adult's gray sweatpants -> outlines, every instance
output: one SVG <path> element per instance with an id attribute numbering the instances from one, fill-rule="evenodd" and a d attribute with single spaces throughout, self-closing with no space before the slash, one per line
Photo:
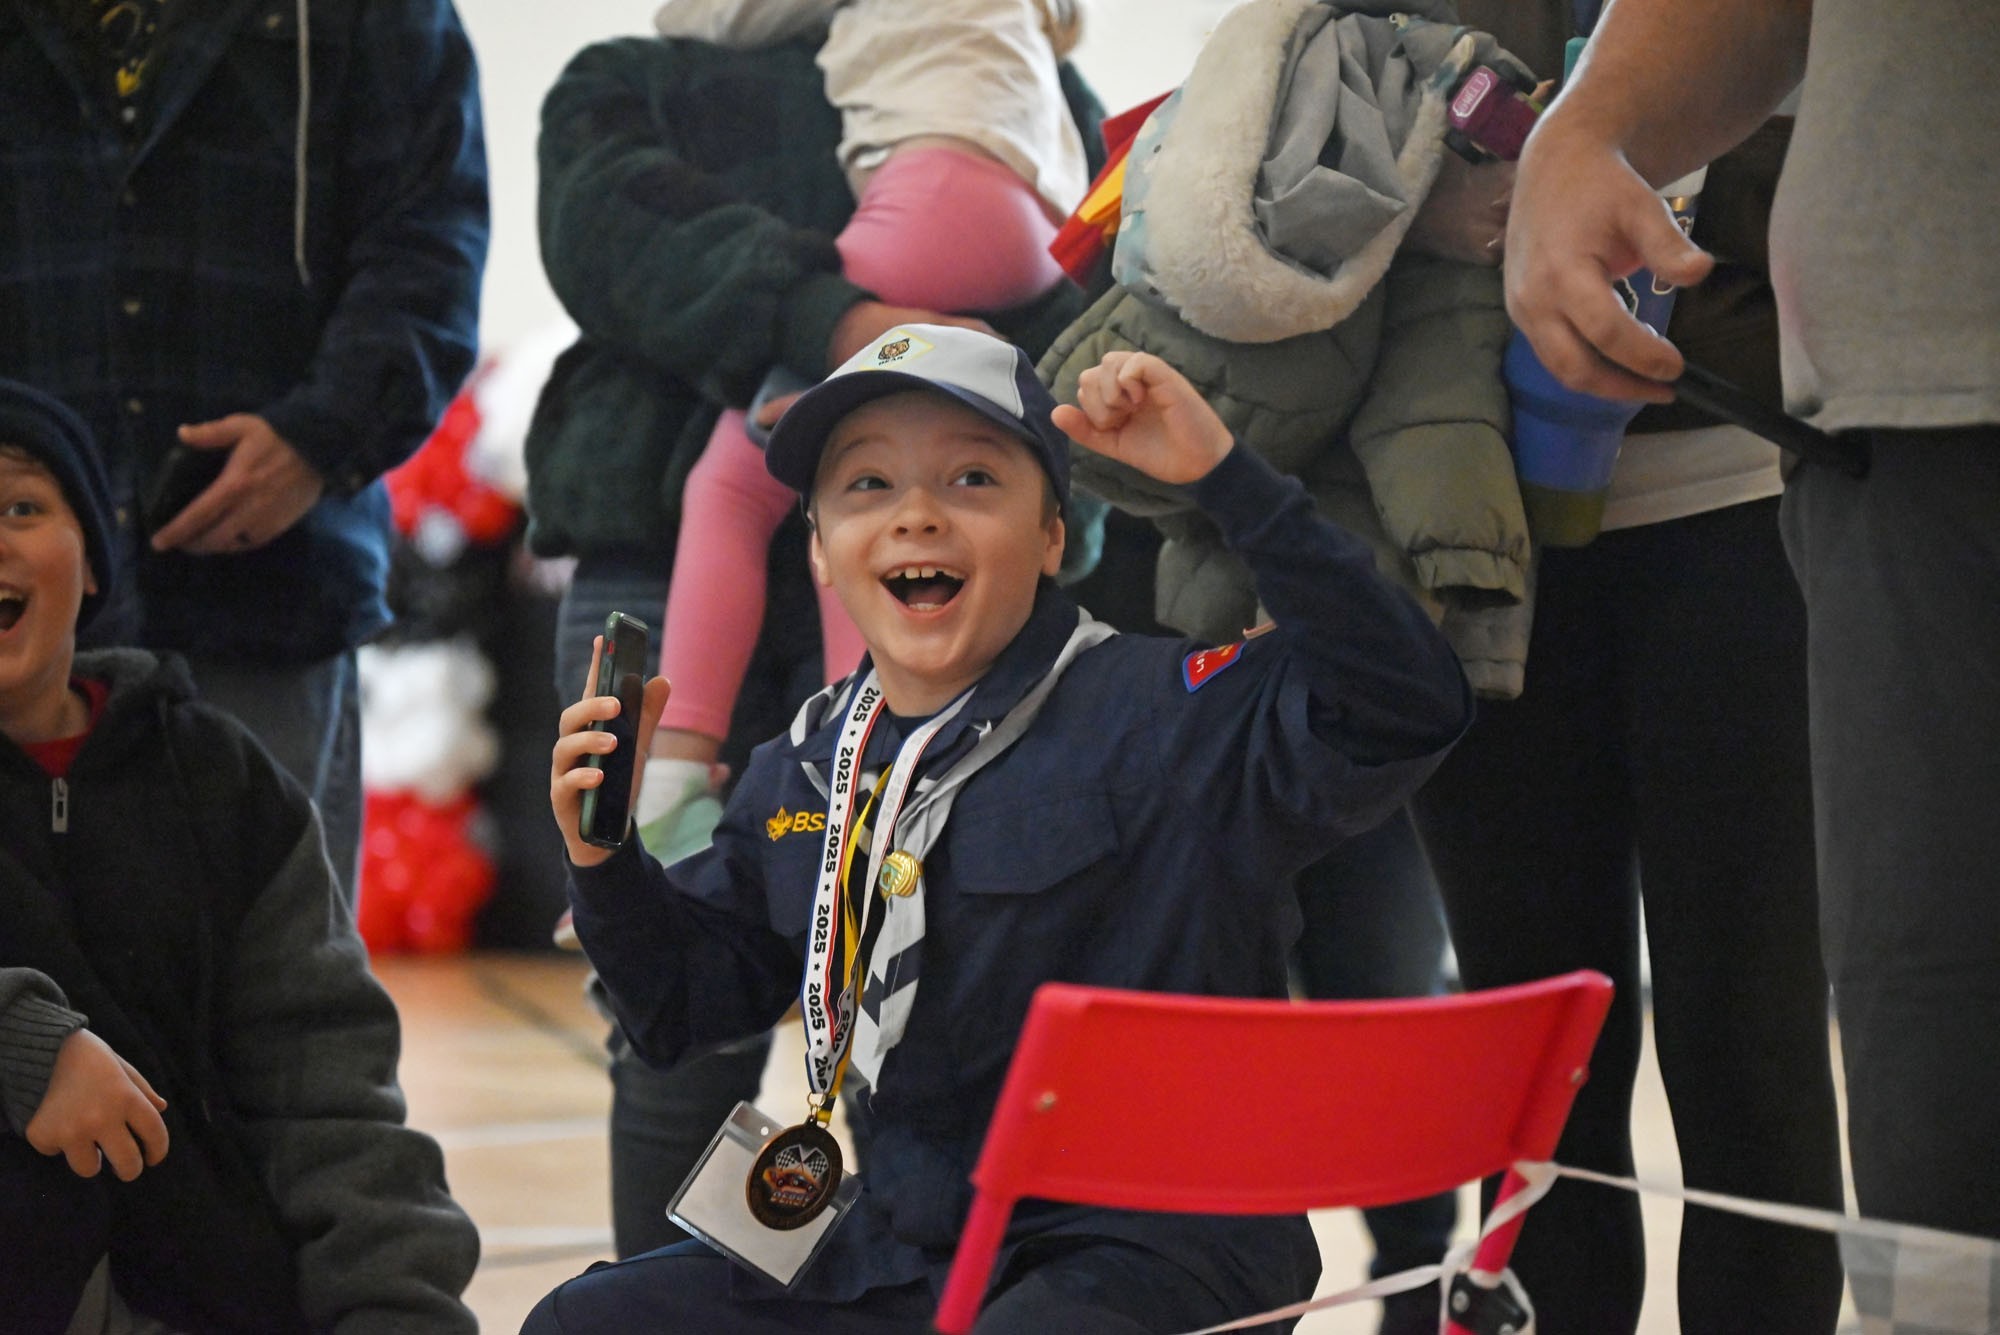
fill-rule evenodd
<path id="1" fill-rule="evenodd" d="M 1850 1112 L 1850 1143 L 1859 1208 L 1864 1215 L 2000 1238 L 2000 1069 L 1993 1046 L 2000 1029 L 2000 425 L 1953 430 L 1871 432 L 1872 472 L 1861 481 L 1809 466 L 1794 476 L 1782 508 L 1785 539 L 1808 607 L 1811 731 L 1824 947 L 1841 1031 Z"/>

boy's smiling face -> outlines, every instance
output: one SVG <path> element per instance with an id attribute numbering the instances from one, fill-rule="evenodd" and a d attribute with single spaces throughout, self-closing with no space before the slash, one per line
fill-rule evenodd
<path id="1" fill-rule="evenodd" d="M 37 741 L 65 735 L 76 625 L 83 597 L 97 589 L 88 564 L 83 532 L 54 475 L 25 453 L 0 442 L 0 729 L 18 741 Z"/>
<path id="2" fill-rule="evenodd" d="M 917 389 L 871 400 L 839 420 L 827 438 L 812 496 L 812 559 L 817 579 L 834 590 L 863 635 L 892 711 L 909 717 L 932 714 L 981 677 L 1025 624 L 1033 607 L 1039 578 L 1059 569 L 1066 531 L 1049 498 L 1048 477 L 1025 445 L 1005 429 L 940 393 Z"/>

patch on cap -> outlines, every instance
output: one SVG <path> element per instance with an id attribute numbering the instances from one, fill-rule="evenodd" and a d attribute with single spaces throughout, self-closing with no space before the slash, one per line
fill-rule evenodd
<path id="1" fill-rule="evenodd" d="M 877 346 L 873 359 L 857 369 L 902 369 L 909 363 L 933 351 L 936 346 L 906 329 L 892 330 L 892 336 Z"/>
<path id="2" fill-rule="evenodd" d="M 959 326 L 911 324 L 891 328 L 853 354 L 820 383 L 799 396 L 772 429 L 765 451 L 769 473 L 803 495 L 809 495 L 826 438 L 839 419 L 868 401 L 909 389 L 937 390 L 1003 428 L 1026 445 L 1050 478 L 1060 505 L 1066 506 L 1069 492 L 1068 441 L 1050 419 L 1054 404 L 1024 351 L 992 335 Z"/>

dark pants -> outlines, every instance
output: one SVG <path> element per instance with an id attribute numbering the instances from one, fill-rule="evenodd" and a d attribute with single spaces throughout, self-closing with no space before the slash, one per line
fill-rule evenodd
<path id="1" fill-rule="evenodd" d="M 347 651 L 317 662 L 297 665 L 271 665 L 200 658 L 187 660 L 202 699 L 235 716 L 255 735 L 274 759 L 301 784 L 316 805 L 337 884 L 351 909 L 356 901 L 363 806 L 360 765 L 360 724 L 355 653 Z"/>
<path id="2" fill-rule="evenodd" d="M 1784 533 L 1810 613 L 1811 721 L 1825 944 L 1840 1024 L 1848 1097 L 1851 1154 L 1859 1209 L 1868 1216 L 2000 1238 L 2000 1065 L 1993 1059 L 2000 1026 L 2000 426 L 1954 431 L 1873 433 L 1873 471 L 1860 482 L 1822 470 L 1801 470 L 1785 498 Z"/>
<path id="3" fill-rule="evenodd" d="M 766 1034 L 662 1072 L 644 1064 L 616 1033 L 611 1039 L 613 1096 L 610 1123 L 611 1182 L 615 1249 L 620 1257 L 634 1257 L 688 1237 L 666 1218 L 667 1205 L 737 1101 L 756 1099 L 770 1044 Z M 749 743 L 777 735 L 789 721 L 790 711 L 813 687 L 818 670 L 817 609 L 798 576 L 800 556 L 795 541 L 774 543 L 771 597 L 765 637 L 752 661 L 724 759 L 738 760 Z M 555 663 L 557 698 L 566 705 L 582 695 L 593 641 L 611 610 L 630 612 L 653 629 L 647 661 L 658 662 L 658 628 L 670 578 L 666 561 L 587 558 L 580 562 L 559 611 Z"/>
<path id="4" fill-rule="evenodd" d="M 0 1328 L 17 1335 L 60 1335 L 66 1329 L 93 1270 L 110 1246 L 112 1218 L 109 1169 L 95 1179 L 78 1179 L 62 1156 L 44 1157 L 19 1136 L 0 1127 L 0 1251 Z"/>
<path id="5" fill-rule="evenodd" d="M 928 1329 L 938 1301 L 928 1281 L 871 1291 L 854 1302 L 837 1304 L 780 1298 L 743 1299 L 730 1296 L 731 1262 L 696 1241 L 613 1264 L 602 1264 L 552 1291 L 528 1316 L 521 1335 L 646 1332 L 650 1335 L 777 1335 L 804 1331 L 816 1335 L 919 1335 Z M 1093 1335 L 1143 1335 L 1188 1330 L 1240 1316 L 1185 1269 L 1148 1251 L 1114 1242 L 1069 1246 L 1011 1268 L 975 1323 L 976 1335 L 1051 1335 L 1056 1332 L 1089 1332 Z"/>
<path id="6" fill-rule="evenodd" d="M 1300 873 L 1295 882 L 1305 925 L 1294 953 L 1300 991 L 1313 999 L 1346 1000 L 1433 996 L 1444 991 L 1443 962 L 1446 934 L 1437 887 L 1407 811 L 1399 811 L 1379 827 L 1353 839 Z M 1457 1218 L 1456 1194 L 1444 1194 L 1362 1211 L 1376 1250 L 1369 1272 L 1375 1278 L 1439 1261 L 1448 1248 Z M 1434 1285 L 1384 1300 L 1383 1335 L 1436 1331 L 1439 1296 Z"/>
<path id="7" fill-rule="evenodd" d="M 668 1220 L 667 1205 L 738 1101 L 756 1101 L 771 1043 L 768 1034 L 707 1054 L 667 1071 L 656 1070 L 632 1053 L 619 1033 L 612 1037 L 612 1098 L 609 1133 L 611 1199 L 615 1250 L 620 1257 L 630 1257 L 688 1239 L 689 1235 Z"/>
<path id="8" fill-rule="evenodd" d="M 1544 553 L 1524 695 L 1512 702 L 1482 702 L 1479 719 L 1414 805 L 1444 896 L 1462 976 L 1468 988 L 1508 984 L 1587 967 L 1610 975 L 1617 988 L 1605 1029 L 1557 1151 L 1561 1162 L 1622 1175 L 1632 1171 L 1631 1096 L 1643 1038 L 1638 952 L 1641 877 L 1652 974 L 1655 1040 L 1688 1186 L 1838 1210 L 1843 1199 L 1828 1040 L 1828 1003 L 1817 929 L 1806 717 L 1804 610 L 1780 549 L 1775 499 L 1603 535 L 1587 548 Z M 1688 1331 L 1829 1332 L 1834 1328 L 1843 1280 L 1832 1238 L 1692 1207 L 1684 1215 L 1679 1267 L 1680 1318 Z M 1529 1213 L 1514 1260 L 1546 1335 L 1614 1335 L 1635 1330 L 1645 1275 L 1639 1203 L 1630 1193 L 1565 1181 Z"/>

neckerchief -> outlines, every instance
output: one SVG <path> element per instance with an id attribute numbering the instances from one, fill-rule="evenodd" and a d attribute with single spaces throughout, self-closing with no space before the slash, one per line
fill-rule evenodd
<path id="1" fill-rule="evenodd" d="M 966 707 L 969 691 L 905 740 L 884 782 L 868 853 L 868 879 L 858 882 L 859 975 L 836 996 L 832 968 L 840 940 L 842 872 L 853 856 L 850 813 L 869 734 L 884 705 L 873 669 L 865 678 L 828 689 L 802 707 L 791 734 L 798 743 L 825 720 L 836 697 L 846 702 L 846 716 L 827 779 L 829 805 L 801 999 L 808 1040 L 807 1073 L 811 1089 L 830 1103 L 847 1059 L 872 1087 L 888 1051 L 900 1040 L 915 998 L 925 924 L 922 862 L 943 832 L 959 788 L 1024 734 L 1063 673 L 1079 654 L 1116 632 L 1079 610 L 1077 624 L 1048 670 L 997 722 L 985 724 L 976 743 L 939 776 L 919 775 L 920 759 L 930 740 Z"/>

